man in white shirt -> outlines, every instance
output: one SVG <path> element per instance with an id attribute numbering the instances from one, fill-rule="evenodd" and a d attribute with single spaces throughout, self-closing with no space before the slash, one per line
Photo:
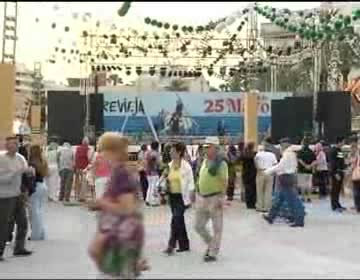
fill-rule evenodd
<path id="1" fill-rule="evenodd" d="M 4 261 L 3 255 L 9 234 L 9 229 L 11 218 L 13 217 L 17 226 L 17 230 L 16 241 L 14 249 L 14 256 L 27 256 L 32 254 L 32 252 L 25 249 L 25 241 L 27 233 L 28 225 L 25 206 L 23 199 L 21 187 L 22 183 L 22 175 L 25 173 L 34 173 L 33 169 L 28 167 L 27 163 L 24 157 L 17 152 L 18 146 L 18 139 L 14 136 L 6 137 L 6 152 L 0 154 L 0 262 Z"/>
<path id="2" fill-rule="evenodd" d="M 265 174 L 264 171 L 268 169 L 277 164 L 277 160 L 275 154 L 271 152 L 266 150 L 265 151 L 263 146 L 257 153 L 255 157 L 255 164 L 257 168 L 256 185 L 256 189 L 257 193 L 256 210 L 260 212 L 268 212 L 271 207 L 272 197 L 273 179 L 274 181 L 273 175 Z"/>
<path id="3" fill-rule="evenodd" d="M 304 227 L 304 218 L 305 214 L 304 207 L 296 191 L 296 177 L 297 167 L 298 163 L 296 154 L 291 147 L 290 140 L 287 138 L 281 140 L 281 147 L 283 151 L 284 151 L 279 163 L 265 170 L 265 174 L 272 174 L 276 173 L 278 177 L 278 189 L 277 198 L 274 202 L 268 216 L 267 214 L 263 216 L 266 221 L 272 224 L 275 218 L 277 217 L 282 206 L 285 201 L 287 202 L 289 207 L 292 214 L 293 223 L 289 226 L 294 227 Z"/>

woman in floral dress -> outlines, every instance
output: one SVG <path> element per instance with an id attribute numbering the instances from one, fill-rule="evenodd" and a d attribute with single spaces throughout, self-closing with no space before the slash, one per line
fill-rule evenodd
<path id="1" fill-rule="evenodd" d="M 106 133 L 99 139 L 99 149 L 102 154 L 109 162 L 112 169 L 112 173 L 106 190 L 103 197 L 96 200 L 94 204 L 90 206 L 91 209 L 100 211 L 98 227 L 98 231 L 95 238 L 90 247 L 89 252 L 91 257 L 94 261 L 99 269 L 104 275 L 118 279 L 134 279 L 139 275 L 141 271 L 147 269 L 145 261 L 141 259 L 144 242 L 144 228 L 142 215 L 137 195 L 139 186 L 139 182 L 135 176 L 136 172 L 132 172 L 126 164 L 128 152 L 128 140 L 117 133 Z"/>

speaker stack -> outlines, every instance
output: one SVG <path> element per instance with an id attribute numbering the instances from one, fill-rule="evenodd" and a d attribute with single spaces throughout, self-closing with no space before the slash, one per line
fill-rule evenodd
<path id="1" fill-rule="evenodd" d="M 304 135 L 305 134 L 312 131 L 313 125 L 312 126 L 313 110 L 312 97 L 290 97 L 280 100 L 273 100 L 271 104 L 271 132 L 272 138 L 276 141 L 284 137 L 289 137 L 295 143 L 300 142 Z"/>
<path id="2" fill-rule="evenodd" d="M 55 136 L 63 141 L 67 141 L 74 145 L 80 144 L 84 136 L 83 131 L 84 131 L 86 112 L 86 98 L 84 95 L 80 95 L 79 91 L 49 91 L 48 94 L 47 104 L 48 118 L 48 136 L 53 137 Z M 95 126 L 95 134 L 98 135 L 103 132 L 104 128 L 103 112 L 104 100 L 103 94 L 90 94 L 90 124 Z"/>
<path id="3" fill-rule="evenodd" d="M 341 91 L 329 91 L 325 92 L 318 92 L 318 103 L 316 115 L 318 121 L 320 125 L 320 131 L 322 136 L 329 141 L 333 143 L 338 136 L 346 137 L 351 134 L 351 96 L 349 93 Z"/>

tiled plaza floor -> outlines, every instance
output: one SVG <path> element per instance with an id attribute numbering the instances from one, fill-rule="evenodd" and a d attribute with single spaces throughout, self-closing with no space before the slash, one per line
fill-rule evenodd
<path id="1" fill-rule="evenodd" d="M 186 216 L 192 251 L 169 257 L 165 256 L 160 252 L 166 247 L 169 229 L 169 210 L 165 207 L 145 208 L 146 235 L 147 236 L 145 253 L 152 267 L 151 271 L 144 273 L 143 278 L 202 278 L 206 279 L 229 278 L 360 278 L 360 216 L 353 213 L 337 214 L 330 212 L 328 201 L 315 202 L 307 207 L 306 227 L 302 229 L 289 227 L 283 224 L 270 226 L 263 221 L 258 213 L 247 210 L 238 201 L 234 201 L 231 207 L 226 209 L 222 251 L 218 263 L 206 264 L 201 260 L 205 247 L 194 231 L 192 222 L 193 210 L 189 211 Z M 98 274 L 87 254 L 87 247 L 93 235 L 96 224 L 95 215 L 83 208 L 51 203 L 48 207 L 46 217 L 48 240 L 40 242 L 29 242 L 27 246 L 35 251 L 33 256 L 26 258 L 14 258 L 9 247 L 6 253 L 7 261 L 0 264 L 0 278 L 96 278 Z M 349 207 L 352 201 L 346 201 Z"/>

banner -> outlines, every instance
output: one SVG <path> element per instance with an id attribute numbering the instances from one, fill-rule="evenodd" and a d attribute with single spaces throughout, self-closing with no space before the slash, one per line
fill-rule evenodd
<path id="1" fill-rule="evenodd" d="M 136 93 L 124 93 L 104 92 L 104 120 L 105 130 L 121 131 L 123 128 L 125 133 L 136 134 L 150 132 L 149 120 L 145 116 L 149 116 L 155 128 L 160 135 L 237 135 L 243 133 L 243 97 L 245 93 L 223 92 L 196 93 L 182 92 L 162 92 L 148 93 L 140 95 Z M 271 100 L 283 98 L 291 95 L 288 93 L 277 93 L 275 97 L 269 93 L 261 93 L 258 98 L 259 131 L 264 132 L 268 130 L 271 122 Z"/>

